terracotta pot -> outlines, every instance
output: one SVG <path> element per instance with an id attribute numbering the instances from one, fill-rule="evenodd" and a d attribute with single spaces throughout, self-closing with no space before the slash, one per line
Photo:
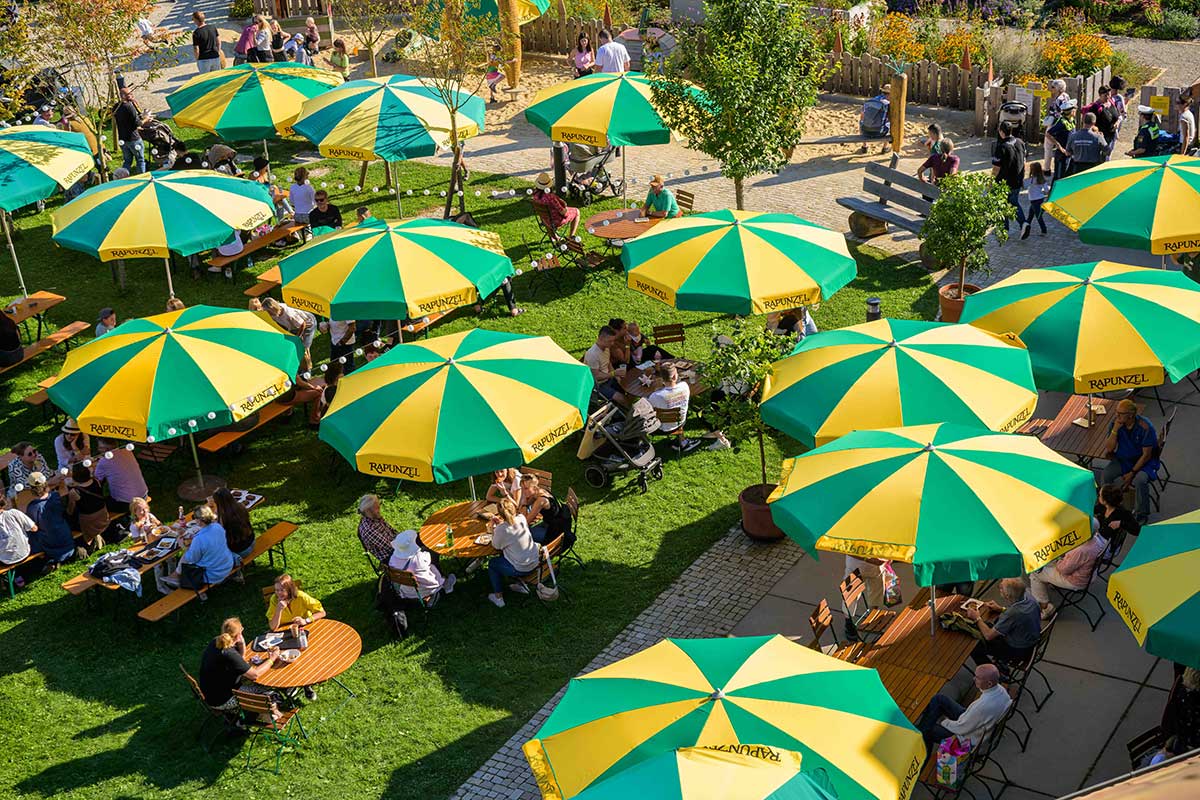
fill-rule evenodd
<path id="1" fill-rule="evenodd" d="M 965 297 L 981 291 L 981 287 L 968 283 L 964 287 L 964 297 L 958 297 L 958 286 L 957 282 L 942 285 L 939 289 L 939 304 L 941 311 L 941 322 L 955 323 L 959 321 L 965 304 Z"/>
<path id="2" fill-rule="evenodd" d="M 770 508 L 765 500 L 775 488 L 776 484 L 759 484 L 748 487 L 741 492 L 738 498 L 742 516 L 742 529 L 747 536 L 757 541 L 778 541 L 786 535 L 774 523 Z"/>

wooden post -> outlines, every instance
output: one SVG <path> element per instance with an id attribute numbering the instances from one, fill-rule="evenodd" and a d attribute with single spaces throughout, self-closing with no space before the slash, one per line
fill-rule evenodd
<path id="1" fill-rule="evenodd" d="M 900 154 L 904 142 L 906 111 L 908 76 L 904 74 L 892 75 L 890 83 L 891 144 L 893 153 Z"/>
<path id="2" fill-rule="evenodd" d="M 987 92 L 982 88 L 974 88 L 975 96 L 974 119 L 974 135 L 981 137 L 986 136 L 986 125 L 987 117 L 986 113 L 987 99 Z"/>

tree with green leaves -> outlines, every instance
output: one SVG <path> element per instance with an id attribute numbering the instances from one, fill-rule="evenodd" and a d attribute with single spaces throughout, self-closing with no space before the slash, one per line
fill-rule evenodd
<path id="1" fill-rule="evenodd" d="M 453 156 L 451 178 L 443 215 L 449 219 L 454 200 L 457 195 L 460 213 L 465 211 L 463 144 L 458 132 L 460 112 L 473 96 L 481 94 L 484 83 L 484 71 L 489 56 L 505 39 L 496 15 L 479 12 L 479 0 L 447 0 L 441 5 L 433 3 L 416 6 L 408 27 L 422 44 L 413 51 L 412 70 L 445 106 L 450 120 L 449 140 Z"/>
<path id="2" fill-rule="evenodd" d="M 337 0 L 336 9 L 339 23 L 349 30 L 363 47 L 367 48 L 370 55 L 370 77 L 378 77 L 377 60 L 379 51 L 386 40 L 391 36 L 393 28 L 397 26 L 400 15 L 408 9 L 409 3 L 404 0 Z"/>
<path id="3" fill-rule="evenodd" d="M 987 276 L 992 272 L 986 247 L 988 236 L 993 234 L 1001 245 L 1008 238 L 1007 223 L 1015 217 L 1015 209 L 1007 200 L 1008 188 L 986 172 L 960 173 L 943 178 L 938 185 L 940 191 L 921 230 L 922 250 L 938 264 L 958 266 L 957 299 L 964 297 L 967 272 L 977 272 Z"/>
<path id="4" fill-rule="evenodd" d="M 826 70 L 826 57 L 810 28 L 808 8 L 798 3 L 781 4 L 774 0 L 710 0 L 705 3 L 705 21 L 699 26 L 681 31 L 677 47 L 666 63 L 664 79 L 653 84 L 653 99 L 664 121 L 694 148 L 720 161 L 724 175 L 734 180 L 737 209 L 744 209 L 744 180 L 756 174 L 782 171 L 803 134 L 805 112 L 815 104 L 820 82 Z M 703 95 L 693 91 L 693 82 L 704 90 Z"/>

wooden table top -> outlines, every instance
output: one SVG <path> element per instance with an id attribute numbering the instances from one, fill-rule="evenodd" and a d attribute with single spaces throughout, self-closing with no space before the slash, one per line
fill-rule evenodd
<path id="1" fill-rule="evenodd" d="M 324 617 L 306 626 L 308 633 L 308 646 L 295 661 L 289 664 L 277 663 L 254 681 L 259 684 L 276 688 L 292 688 L 315 685 L 337 677 L 356 662 L 362 652 L 362 640 L 358 633 L 347 624 Z"/>
<path id="2" fill-rule="evenodd" d="M 38 291 L 22 299 L 16 300 L 9 304 L 5 309 L 6 313 L 10 313 L 15 323 L 20 323 L 37 316 L 64 302 L 67 298 L 57 294 L 45 291 Z"/>
<path id="3" fill-rule="evenodd" d="M 476 515 L 480 513 L 495 513 L 495 507 L 484 500 L 478 500 L 458 503 L 444 508 L 431 515 L 422 525 L 419 531 L 420 541 L 430 550 L 442 556 L 455 558 L 472 559 L 494 555 L 499 552 L 489 544 L 485 545 L 476 544 L 475 538 L 489 532 L 485 521 L 478 519 Z M 447 547 L 446 525 L 452 526 L 454 537 L 453 547 Z"/>
<path id="4" fill-rule="evenodd" d="M 606 240 L 619 239 L 626 240 L 636 238 L 652 228 L 664 219 L 653 217 L 644 222 L 635 221 L 641 214 L 641 209 L 633 209 L 604 211 L 596 214 L 587 219 L 585 227 L 589 233 Z"/>
<path id="5" fill-rule="evenodd" d="M 281 284 L 281 271 L 277 264 L 266 270 L 257 277 L 258 283 L 269 283 L 275 285 Z"/>
<path id="6" fill-rule="evenodd" d="M 680 374 L 680 380 L 688 385 L 693 396 L 702 390 L 699 377 L 695 372 L 696 363 L 690 360 L 674 358 L 662 360 L 655 365 L 643 371 L 635 367 L 629 367 L 620 382 L 624 394 L 640 397 L 647 397 L 655 391 L 663 386 L 663 382 L 656 372 L 658 364 L 674 363 Z M 648 386 L 638 379 L 644 374 L 648 374 L 652 377 Z M 685 374 L 691 369 L 691 374 Z"/>
<path id="7" fill-rule="evenodd" d="M 940 676 L 928 674 L 889 663 L 877 663 L 871 666 L 877 671 L 886 690 L 910 722 L 916 723 L 933 698 L 946 685 L 946 679 Z"/>
<path id="8" fill-rule="evenodd" d="M 1057 452 L 1084 460 L 1106 457 L 1105 443 L 1108 437 L 1109 428 L 1115 418 L 1114 413 L 1117 401 L 1093 396 L 1093 405 L 1099 405 L 1106 409 L 1106 413 L 1096 415 L 1092 427 L 1084 428 L 1073 423 L 1075 419 L 1087 416 L 1087 395 L 1073 395 L 1039 438 L 1046 445 Z"/>
<path id="9" fill-rule="evenodd" d="M 943 683 L 950 680 L 964 664 L 977 642 L 974 638 L 961 632 L 944 630 L 938 625 L 934 634 L 930 633 L 929 589 L 920 590 L 909 606 L 895 618 L 865 657 L 858 662 L 862 666 L 878 668 L 880 664 L 888 664 L 940 679 Z M 961 595 L 937 596 L 936 611 L 939 616 L 957 610 L 967 598 Z"/>

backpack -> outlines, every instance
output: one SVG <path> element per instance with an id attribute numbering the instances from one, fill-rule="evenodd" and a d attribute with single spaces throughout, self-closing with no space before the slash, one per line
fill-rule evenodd
<path id="1" fill-rule="evenodd" d="M 377 589 L 376 608 L 383 614 L 385 622 L 395 637 L 402 639 L 407 635 L 409 625 L 403 601 L 397 594 L 390 581 L 386 571 L 379 577 Z"/>
<path id="2" fill-rule="evenodd" d="M 1100 108 L 1100 113 L 1097 114 L 1097 119 L 1096 128 L 1110 140 L 1116 129 L 1117 122 L 1119 118 L 1119 112 L 1114 104 L 1109 104 Z"/>
<path id="3" fill-rule="evenodd" d="M 1151 152 L 1146 154 L 1157 156 L 1172 154 L 1179 150 L 1180 138 L 1178 134 L 1170 133 L 1160 128 L 1152 140 Z"/>
<path id="4" fill-rule="evenodd" d="M 860 131 L 864 136 L 879 137 L 889 136 L 890 132 L 890 101 L 885 95 L 880 95 L 866 101 L 863 105 L 860 115 Z"/>

